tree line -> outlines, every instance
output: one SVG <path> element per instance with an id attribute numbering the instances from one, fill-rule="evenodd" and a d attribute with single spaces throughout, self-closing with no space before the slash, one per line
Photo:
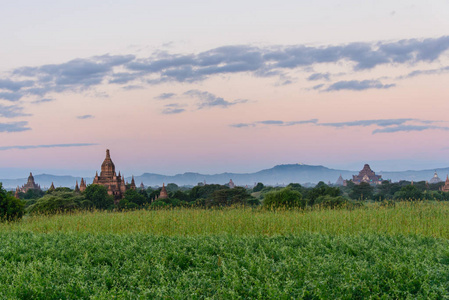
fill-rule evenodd
<path id="1" fill-rule="evenodd" d="M 205 185 L 201 183 L 192 188 L 181 187 L 173 183 L 167 185 L 168 198 L 164 199 L 158 198 L 161 188 L 148 187 L 147 189 L 127 190 L 123 198 L 115 204 L 113 196 L 108 195 L 106 187 L 99 185 L 89 185 L 84 192 L 75 191 L 69 188 L 61 187 L 50 191 L 30 190 L 25 193 L 19 193 L 19 199 L 15 198 L 11 192 L 6 192 L 0 184 L 0 218 L 4 220 L 20 218 L 26 213 L 34 214 L 39 213 L 49 214 L 68 211 L 93 209 L 114 210 L 146 209 L 168 207 L 193 207 L 208 208 L 238 205 L 260 206 L 264 208 L 274 209 L 283 208 L 302 208 L 319 206 L 328 208 L 349 207 L 359 206 L 368 201 L 405 200 L 435 200 L 444 201 L 449 200 L 449 193 L 438 191 L 443 183 L 435 184 L 429 184 L 423 181 L 414 183 L 406 181 L 395 183 L 383 181 L 381 185 L 373 186 L 366 183 L 356 184 L 348 182 L 347 186 L 342 187 L 332 186 L 320 181 L 314 188 L 308 188 L 294 182 L 284 187 L 276 187 L 268 186 L 258 183 L 252 188 L 235 187 L 231 188 L 227 185 L 211 184 Z"/>

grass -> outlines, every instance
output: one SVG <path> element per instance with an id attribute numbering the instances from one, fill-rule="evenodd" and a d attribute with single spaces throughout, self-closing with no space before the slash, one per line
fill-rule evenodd
<path id="1" fill-rule="evenodd" d="M 402 298 L 435 299 L 449 298 L 449 202 L 401 202 L 390 208 L 371 203 L 363 208 L 331 210 L 323 209 L 287 211 L 269 211 L 251 208 L 147 210 L 125 212 L 79 212 L 49 216 L 28 216 L 18 222 L 0 223 L 0 299 L 249 299 L 366 299 Z"/>
<path id="2" fill-rule="evenodd" d="M 247 236 L 260 235 L 265 236 L 288 235 L 296 235 L 306 232 L 340 235 L 348 235 L 364 233 L 401 234 L 412 234 L 449 239 L 449 203 L 443 202 L 402 202 L 393 207 L 383 207 L 373 203 L 367 207 L 350 210 L 344 209 L 335 210 L 321 209 L 301 211 L 270 211 L 247 208 L 231 208 L 218 210 L 188 209 L 158 210 L 141 210 L 129 212 L 77 212 L 69 214 L 60 214 L 52 216 L 29 216 L 18 222 L 0 224 L 0 232 L 71 233 L 80 232 L 84 233 L 101 234 L 109 233 L 118 234 L 143 233 L 158 236 L 188 236 L 232 234 L 239 236 Z"/>
<path id="3" fill-rule="evenodd" d="M 245 299 L 249 298 L 270 299 L 378 299 L 382 297 L 435 299 L 449 297 L 449 242 L 445 240 L 413 236 L 389 236 L 369 234 L 350 236 L 334 236 L 305 233 L 298 236 L 272 237 L 199 236 L 195 237 L 159 237 L 142 234 L 121 235 L 101 234 L 37 234 L 16 232 L 3 234 L 0 243 L 0 298 L 5 299 L 187 299 Z"/>

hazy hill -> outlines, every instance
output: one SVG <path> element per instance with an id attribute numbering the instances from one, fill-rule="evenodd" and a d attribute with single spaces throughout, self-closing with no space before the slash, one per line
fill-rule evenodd
<path id="1" fill-rule="evenodd" d="M 316 183 L 320 181 L 335 183 L 340 174 L 345 179 L 351 179 L 353 175 L 358 174 L 359 171 L 353 171 L 332 169 L 322 166 L 317 166 L 298 164 L 290 164 L 286 165 L 280 165 L 253 173 L 224 173 L 212 175 L 188 172 L 171 176 L 149 173 L 145 173 L 139 176 L 135 176 L 136 186 L 142 182 L 147 186 L 160 186 L 164 183 L 175 183 L 179 185 L 196 185 L 200 182 L 223 184 L 228 182 L 231 178 L 236 185 L 246 185 L 251 186 L 255 183 L 262 182 L 267 185 L 280 185 L 294 182 L 303 184 L 308 183 Z M 435 169 L 418 171 L 412 170 L 396 172 L 387 172 L 377 171 L 385 179 L 390 179 L 393 181 L 406 180 L 413 181 L 429 180 L 434 176 Z M 74 187 L 77 179 L 80 183 L 81 177 L 63 176 L 59 176 L 46 174 L 34 175 L 36 183 L 40 184 L 42 188 L 49 187 L 53 181 L 56 187 L 61 186 Z M 9 189 L 25 184 L 28 178 L 20 178 L 18 179 L 0 179 L 4 187 Z M 442 180 L 445 180 L 447 174 L 449 174 L 449 168 L 441 168 L 436 170 Z M 93 177 L 85 178 L 88 184 L 93 181 Z M 127 177 L 126 180 L 131 182 L 131 178 Z"/>

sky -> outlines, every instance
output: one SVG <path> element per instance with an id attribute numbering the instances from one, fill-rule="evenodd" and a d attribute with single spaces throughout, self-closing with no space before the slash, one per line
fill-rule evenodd
<path id="1" fill-rule="evenodd" d="M 148 172 L 169 175 L 187 172 L 215 173 L 228 172 L 248 173 L 282 164 L 299 163 L 358 171 L 368 162 L 374 171 L 392 171 L 449 167 L 449 0 L 367 1 L 263 1 L 178 1 L 83 1 L 1 1 L 0 18 L 0 178 L 26 177 L 29 172 L 62 175 L 91 176 L 98 170 L 108 148 L 117 169 L 127 176 Z"/>

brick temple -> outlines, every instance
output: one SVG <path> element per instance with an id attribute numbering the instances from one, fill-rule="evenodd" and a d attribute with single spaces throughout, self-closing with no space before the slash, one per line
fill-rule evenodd
<path id="1" fill-rule="evenodd" d="M 365 164 L 363 169 L 360 171 L 358 175 L 353 175 L 353 179 L 352 180 L 355 184 L 359 184 L 363 182 L 374 185 L 383 183 L 382 182 L 382 175 L 376 175 L 374 171 L 372 171 L 369 165 Z"/>
<path id="2" fill-rule="evenodd" d="M 41 190 L 41 189 L 40 185 L 36 184 L 34 180 L 34 178 L 31 172 L 28 178 L 27 183 L 23 185 L 19 188 L 18 186 L 16 189 L 16 194 L 18 194 L 20 192 L 26 193 L 29 190 Z"/>
<path id="3" fill-rule="evenodd" d="M 105 186 L 108 190 L 108 194 L 114 196 L 116 201 L 124 197 L 126 190 L 131 189 L 135 190 L 136 188 L 134 178 L 133 176 L 130 184 L 125 184 L 124 177 L 120 173 L 117 175 L 115 170 L 115 166 L 111 159 L 109 148 L 106 151 L 106 156 L 101 166 L 101 171 L 99 176 L 97 171 L 92 184 L 97 184 Z M 86 188 L 86 184 L 83 178 L 82 179 L 79 187 L 79 191 L 83 192 Z M 79 186 L 77 182 L 75 189 Z"/>

